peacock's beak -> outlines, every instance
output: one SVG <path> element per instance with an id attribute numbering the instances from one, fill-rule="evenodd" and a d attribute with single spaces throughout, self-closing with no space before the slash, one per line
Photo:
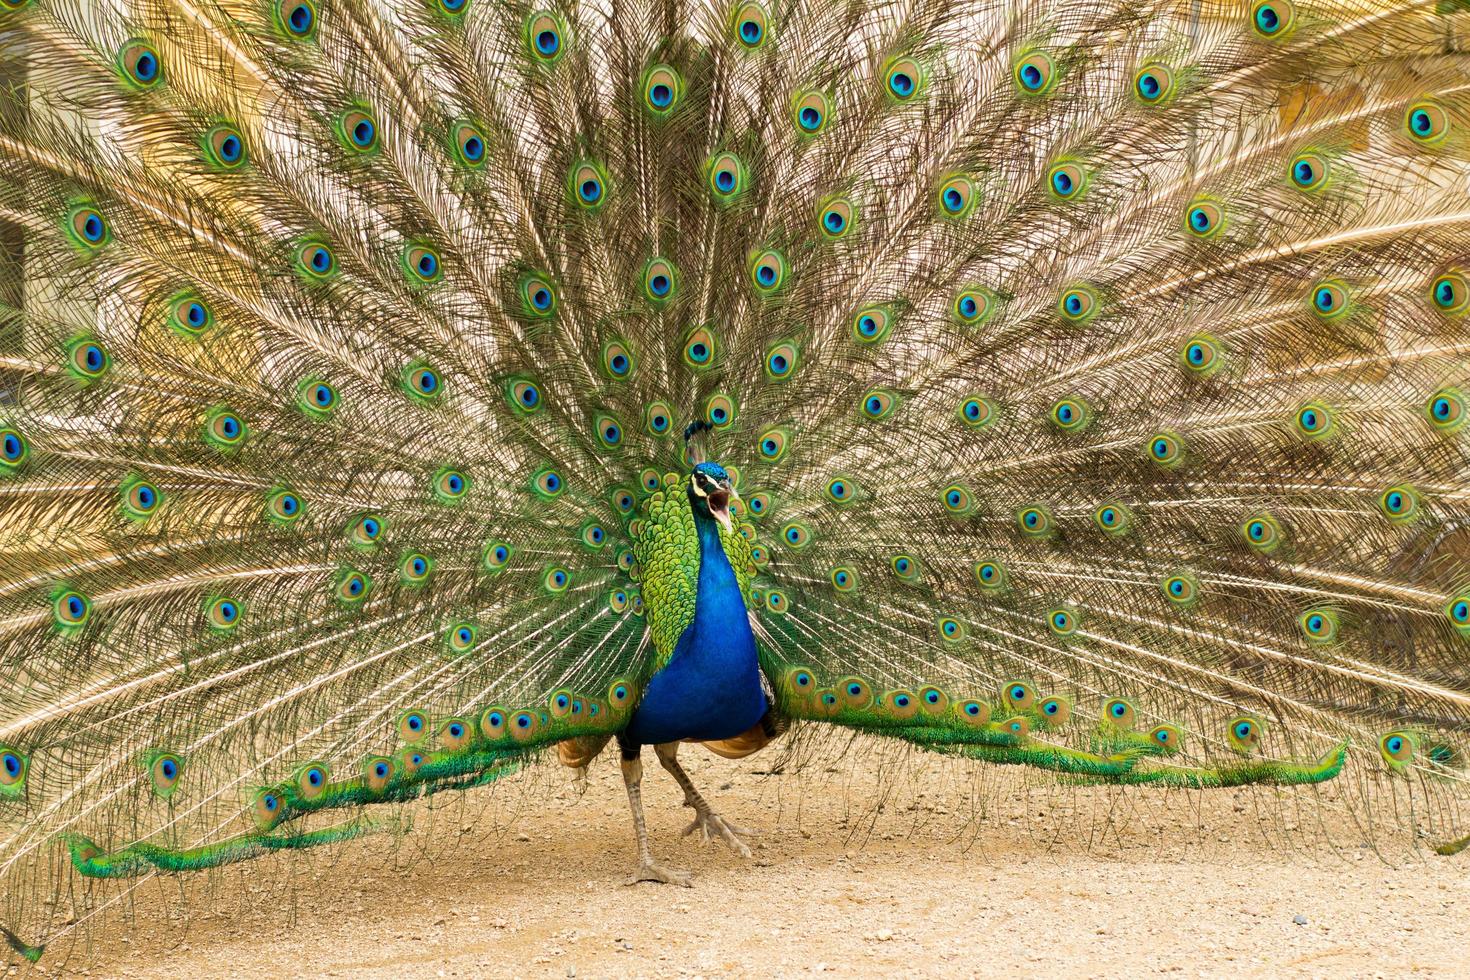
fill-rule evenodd
<path id="1" fill-rule="evenodd" d="M 732 521 L 730 511 L 730 504 L 732 500 L 738 500 L 738 496 L 732 488 L 726 487 L 721 487 L 709 495 L 707 499 L 709 509 L 712 516 L 718 521 L 727 532 L 732 528 Z"/>

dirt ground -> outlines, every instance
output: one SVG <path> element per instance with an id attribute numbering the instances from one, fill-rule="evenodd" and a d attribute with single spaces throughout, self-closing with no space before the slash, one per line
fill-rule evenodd
<path id="1" fill-rule="evenodd" d="M 693 888 L 623 883 L 634 861 L 631 828 L 615 759 L 599 759 L 580 798 L 557 766 L 540 766 L 501 786 L 418 807 L 411 833 L 360 839 L 325 853 L 276 855 L 204 880 L 154 878 L 109 906 L 110 919 L 67 953 L 49 953 L 34 974 L 104 977 L 513 977 L 873 975 L 1224 976 L 1470 976 L 1470 853 L 1448 859 L 1394 845 L 1391 830 L 1367 832 L 1330 794 L 1298 790 L 1232 790 L 1201 793 L 1055 786 L 1048 778 L 857 745 L 798 766 L 774 756 L 728 762 L 686 746 L 686 765 L 718 810 L 759 831 L 753 861 L 678 834 L 688 819 L 677 789 L 647 753 L 644 794 L 658 859 L 697 872 Z"/>

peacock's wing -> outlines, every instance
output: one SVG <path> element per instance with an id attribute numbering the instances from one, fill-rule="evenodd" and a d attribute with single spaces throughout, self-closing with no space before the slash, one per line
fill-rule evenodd
<path id="1" fill-rule="evenodd" d="M 681 636 L 694 620 L 700 560 L 700 549 L 693 511 L 681 475 L 670 473 L 661 479 L 659 486 L 641 505 L 640 517 L 630 523 L 629 532 L 634 538 L 633 552 L 637 563 L 634 571 L 641 589 L 641 600 L 655 655 L 650 666 L 649 674 L 669 661 Z"/>

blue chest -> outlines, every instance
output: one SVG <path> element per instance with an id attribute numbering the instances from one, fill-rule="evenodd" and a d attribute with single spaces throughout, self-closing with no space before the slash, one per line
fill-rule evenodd
<path id="1" fill-rule="evenodd" d="M 684 739 L 713 740 L 732 737 L 757 724 L 767 708 L 761 685 L 756 648 L 740 587 L 719 540 L 718 526 L 708 517 L 696 516 L 701 554 L 694 620 L 681 636 L 667 665 L 651 679 L 629 725 L 628 738 L 639 744 L 656 744 Z"/>

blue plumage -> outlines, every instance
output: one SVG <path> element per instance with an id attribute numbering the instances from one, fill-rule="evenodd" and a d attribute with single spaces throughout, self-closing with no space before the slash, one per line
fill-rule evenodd
<path id="1" fill-rule="evenodd" d="M 755 642 L 740 589 L 722 546 L 716 521 L 695 509 L 701 555 L 694 622 L 682 634 L 668 664 L 650 680 L 628 729 L 627 741 L 637 744 L 656 744 L 684 739 L 717 740 L 732 737 L 758 724 L 767 707 L 762 691 Z"/>

